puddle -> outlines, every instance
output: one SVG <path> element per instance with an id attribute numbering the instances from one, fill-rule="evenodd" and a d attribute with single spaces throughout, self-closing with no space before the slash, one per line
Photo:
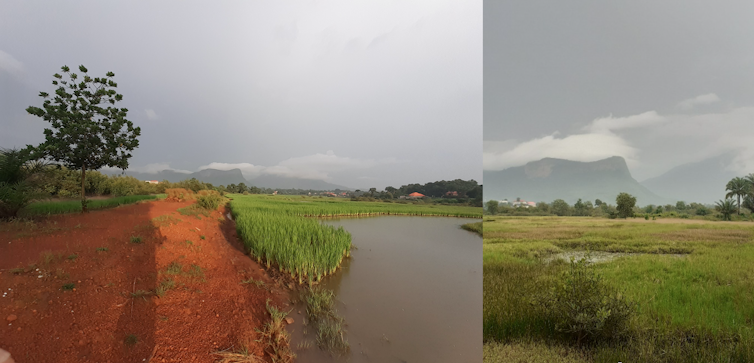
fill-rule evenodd
<path id="1" fill-rule="evenodd" d="M 614 252 L 592 251 L 588 260 L 591 263 L 597 263 L 608 262 L 620 257 L 636 256 L 643 255 L 650 255 L 646 253 L 632 253 Z M 560 259 L 570 263 L 571 256 L 577 261 L 587 256 L 586 251 L 569 251 L 552 255 L 544 259 L 544 262 L 548 263 Z M 663 254 L 661 255 L 681 258 L 687 256 L 689 254 Z M 656 255 L 658 254 L 651 254 Z"/>
<path id="2" fill-rule="evenodd" d="M 291 314 L 295 322 L 288 328 L 292 333 L 292 346 L 301 362 L 482 362 L 482 238 L 458 227 L 472 219 L 382 216 L 371 218 L 332 220 L 324 222 L 337 226 L 342 226 L 353 235 L 353 244 L 358 246 L 335 275 L 329 277 L 321 286 L 335 291 L 337 312 L 345 319 L 348 341 L 352 351 L 345 357 L 335 357 L 317 348 L 315 333 L 302 324 L 306 309 L 297 304 Z M 313 347 L 298 349 L 302 342 L 309 342 Z"/>

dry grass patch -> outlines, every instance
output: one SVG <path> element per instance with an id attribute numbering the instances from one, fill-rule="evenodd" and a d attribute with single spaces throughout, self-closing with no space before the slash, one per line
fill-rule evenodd
<path id="1" fill-rule="evenodd" d="M 542 343 L 527 342 L 499 343 L 494 342 L 484 344 L 483 349 L 483 363 L 501 363 L 505 362 L 528 363 L 548 363 L 552 362 L 569 363 L 586 363 L 593 362 L 583 352 L 571 347 L 555 345 L 549 345 Z"/>

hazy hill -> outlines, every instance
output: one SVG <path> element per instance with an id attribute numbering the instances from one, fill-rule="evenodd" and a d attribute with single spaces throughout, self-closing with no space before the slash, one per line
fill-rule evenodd
<path id="1" fill-rule="evenodd" d="M 719 156 L 698 162 L 681 165 L 676 167 L 657 177 L 651 178 L 640 183 L 646 187 L 675 201 L 681 200 L 686 202 L 713 203 L 718 200 L 723 199 L 726 193 L 725 186 L 731 179 L 737 176 L 744 176 L 725 169 L 732 163 L 733 154 L 724 154 Z"/>
<path id="2" fill-rule="evenodd" d="M 188 179 L 195 178 L 200 181 L 213 184 L 214 186 L 236 184 L 243 183 L 248 186 L 254 186 L 262 188 L 284 189 L 325 190 L 333 190 L 337 189 L 346 190 L 352 190 L 346 187 L 329 183 L 321 180 L 305 179 L 268 175 L 264 175 L 251 179 L 244 178 L 240 169 L 223 170 L 211 169 L 204 169 L 190 174 L 177 172 L 170 170 L 165 170 L 155 173 L 145 173 L 126 171 L 124 175 L 129 175 L 141 180 L 156 180 L 160 181 L 167 180 L 171 182 L 177 182 Z M 103 170 L 104 173 L 112 175 L 120 174 L 120 172 Z"/>
<path id="3" fill-rule="evenodd" d="M 346 190 L 351 190 L 353 189 L 343 186 L 337 185 L 320 180 L 312 179 L 305 179 L 286 177 L 271 175 L 261 175 L 261 176 L 248 180 L 247 185 L 251 185 L 262 188 L 284 189 L 325 190 L 333 190 L 337 189 Z"/>
<path id="4" fill-rule="evenodd" d="M 223 170 L 209 169 L 205 169 L 190 174 L 177 172 L 170 170 L 165 170 L 155 173 L 145 173 L 126 171 L 124 175 L 129 175 L 141 180 L 156 180 L 160 181 L 167 180 L 171 182 L 177 182 L 188 179 L 195 178 L 200 181 L 210 183 L 216 186 L 233 184 L 246 183 L 248 186 L 248 182 L 243 176 L 240 169 Z M 103 173 L 114 175 L 120 174 L 120 172 L 114 171 L 107 171 L 103 170 Z"/>
<path id="5" fill-rule="evenodd" d="M 592 162 L 581 162 L 551 158 L 546 158 L 528 163 L 524 166 L 514 167 L 498 171 L 484 171 L 485 188 L 484 193 L 484 200 L 514 200 L 519 197 L 523 200 L 549 203 L 556 199 L 562 199 L 572 205 L 580 198 L 584 201 L 598 199 L 613 204 L 619 192 L 626 192 L 636 197 L 638 205 L 668 203 L 668 200 L 657 195 L 638 182 L 632 177 L 624 159 L 620 157 L 614 157 Z"/>

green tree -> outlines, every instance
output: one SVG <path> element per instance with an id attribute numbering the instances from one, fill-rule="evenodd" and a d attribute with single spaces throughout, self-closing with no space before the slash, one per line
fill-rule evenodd
<path id="1" fill-rule="evenodd" d="M 570 205 L 569 207 L 568 203 L 561 199 L 556 199 L 556 200 L 552 202 L 551 209 L 553 213 L 559 216 L 565 216 L 569 215 L 570 209 Z"/>
<path id="2" fill-rule="evenodd" d="M 126 119 L 128 109 L 114 107 L 115 103 L 121 101 L 123 96 L 115 91 L 117 84 L 112 79 L 114 72 L 108 72 L 105 77 L 92 78 L 87 74 L 88 70 L 82 65 L 78 69 L 84 74 L 80 82 L 77 73 L 71 73 L 69 67 L 65 66 L 61 68 L 67 79 L 60 74 L 54 74 L 52 84 L 58 86 L 51 100 L 48 93 L 41 91 L 39 95 L 44 99 L 42 108 L 30 106 L 26 111 L 51 123 L 52 128 L 44 130 L 45 141 L 36 147 L 28 146 L 30 150 L 34 151 L 37 158 L 46 158 L 62 163 L 68 168 L 81 170 L 81 192 L 82 212 L 88 211 L 85 192 L 85 182 L 86 170 L 96 170 L 106 166 L 127 169 L 130 152 L 139 146 L 140 127 L 134 127 L 132 122 Z"/>
<path id="3" fill-rule="evenodd" d="M 596 199 L 594 205 L 598 207 L 602 205 L 603 203 L 600 199 Z"/>
<path id="4" fill-rule="evenodd" d="M 752 189 L 751 185 L 746 179 L 739 177 L 735 177 L 728 182 L 726 186 L 726 191 L 729 191 L 725 196 L 726 199 L 730 198 L 734 196 L 737 197 L 738 214 L 740 214 L 741 202 L 741 198 L 746 195 L 749 194 Z"/>
<path id="5" fill-rule="evenodd" d="M 495 200 L 491 200 L 486 203 L 486 205 L 488 214 L 493 215 L 497 214 L 498 212 L 498 206 L 499 202 Z"/>
<path id="6" fill-rule="evenodd" d="M 731 221 L 731 215 L 736 212 L 736 206 L 733 200 L 729 198 L 724 199 L 726 200 L 721 200 L 717 202 L 715 208 L 718 212 L 722 214 L 724 220 Z"/>
<path id="7" fill-rule="evenodd" d="M 618 215 L 621 218 L 625 218 L 633 216 L 633 209 L 636 204 L 636 198 L 627 193 L 621 193 L 617 196 L 616 200 Z"/>
<path id="8" fill-rule="evenodd" d="M 574 209 L 575 215 L 580 216 L 584 216 L 588 215 L 588 211 L 585 203 L 583 203 L 581 199 L 578 199 L 576 203 L 574 205 Z"/>
<path id="9" fill-rule="evenodd" d="M 683 211 L 687 209 L 687 207 L 684 201 L 678 201 L 676 204 L 676 209 L 680 211 Z"/>

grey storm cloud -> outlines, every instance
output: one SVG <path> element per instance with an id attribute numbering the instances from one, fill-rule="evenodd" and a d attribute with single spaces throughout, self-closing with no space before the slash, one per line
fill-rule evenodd
<path id="1" fill-rule="evenodd" d="M 134 170 L 168 169 L 194 171 L 203 167 L 241 165 L 245 173 L 267 173 L 316 178 L 356 188 L 373 187 L 458 178 L 482 180 L 482 1 L 427 1 L 363 2 L 342 1 L 198 3 L 176 2 L 110 2 L 40 3 L 6 0 L 0 7 L 0 136 L 0 147 L 18 147 L 43 141 L 44 121 L 25 114 L 25 107 L 41 104 L 40 91 L 52 92 L 51 77 L 63 65 L 74 67 L 84 63 L 95 77 L 112 70 L 131 120 L 143 130 L 140 145 L 130 163 Z"/>
<path id="2" fill-rule="evenodd" d="M 497 170 L 548 157 L 592 161 L 615 155 L 626 158 L 633 175 L 639 180 L 656 176 L 677 165 L 698 161 L 732 151 L 736 156 L 729 169 L 739 173 L 754 172 L 754 95 L 754 25 L 749 16 L 754 13 L 754 3 L 746 1 L 697 2 L 679 1 L 648 1 L 612 2 L 579 0 L 570 2 L 550 1 L 484 1 L 484 170 Z"/>

